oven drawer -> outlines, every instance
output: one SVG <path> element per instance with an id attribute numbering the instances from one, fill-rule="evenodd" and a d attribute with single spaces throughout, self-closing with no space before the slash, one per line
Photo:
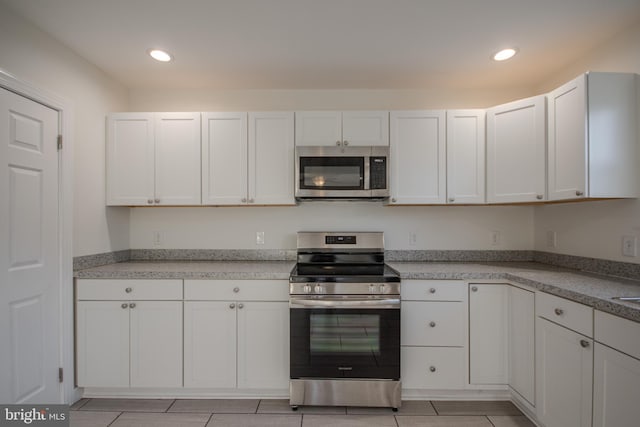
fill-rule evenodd
<path id="1" fill-rule="evenodd" d="M 401 377 L 403 388 L 410 389 L 463 389 L 465 385 L 466 372 L 465 361 L 465 348 L 431 347 L 401 347 Z"/>
<path id="2" fill-rule="evenodd" d="M 430 301 L 465 301 L 467 294 L 467 287 L 465 281 L 449 280 L 402 280 L 401 296 L 403 300 Z"/>
<path id="3" fill-rule="evenodd" d="M 464 346 L 465 342 L 466 320 L 466 305 L 461 302 L 428 302 L 402 301 L 401 320 L 402 329 L 401 340 L 402 345 L 425 346 Z"/>
<path id="4" fill-rule="evenodd" d="M 184 300 L 212 300 L 235 301 L 245 301 L 249 300 L 262 301 L 289 301 L 289 296 L 288 281 L 284 280 L 184 280 Z"/>

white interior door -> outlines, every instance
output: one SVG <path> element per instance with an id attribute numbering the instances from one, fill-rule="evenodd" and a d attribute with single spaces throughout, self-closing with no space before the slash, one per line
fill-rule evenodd
<path id="1" fill-rule="evenodd" d="M 0 284 L 0 385 L 0 403 L 61 403 L 62 394 L 58 379 L 58 369 L 61 365 L 60 342 L 59 224 L 58 154 L 57 150 L 58 116 L 57 111 L 0 88 L 0 158 L 5 171 L 0 182 L 0 196 L 4 201 L 0 210 L 0 266 L 2 277 Z"/>

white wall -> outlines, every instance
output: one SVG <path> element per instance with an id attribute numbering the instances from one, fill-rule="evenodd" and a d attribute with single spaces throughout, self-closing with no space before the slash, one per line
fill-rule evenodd
<path id="1" fill-rule="evenodd" d="M 640 237 L 640 199 L 549 205 L 535 208 L 535 250 L 629 262 L 640 263 L 640 257 L 633 258 L 622 256 L 622 235 L 630 235 Z M 539 92 L 545 92 L 554 88 L 587 70 L 629 72 L 640 73 L 640 22 L 624 31 L 616 37 L 593 50 L 583 58 L 542 83 L 539 88 Z M 557 232 L 557 248 L 547 247 L 546 235 L 549 230 Z M 639 129 L 640 135 L 640 117 L 638 117 Z M 640 158 L 638 164 L 640 169 Z"/>
<path id="2" fill-rule="evenodd" d="M 525 250 L 533 248 L 533 211 L 531 207 L 455 207 L 451 206 L 431 207 L 388 207 L 379 202 L 304 202 L 295 207 L 213 207 L 191 208 L 133 208 L 131 215 L 131 248 L 136 249 L 146 248 L 197 249 L 296 249 L 296 231 L 384 231 L 386 249 L 518 249 Z M 265 245 L 256 245 L 256 231 L 265 231 Z M 491 245 L 491 235 L 493 231 L 500 231 L 499 245 Z M 153 237 L 155 232 L 161 232 L 161 244 L 154 246 Z M 415 233 L 417 238 L 415 245 L 409 245 L 409 233 Z"/>
<path id="3" fill-rule="evenodd" d="M 104 178 L 105 152 L 104 146 L 105 134 L 105 116 L 107 112 L 126 109 L 128 100 L 125 88 L 69 49 L 0 5 L 0 68 L 17 78 L 68 101 L 73 107 L 74 180 L 74 237 L 73 252 L 75 256 L 127 249 L 129 244 L 128 209 L 105 208 L 105 182 Z"/>

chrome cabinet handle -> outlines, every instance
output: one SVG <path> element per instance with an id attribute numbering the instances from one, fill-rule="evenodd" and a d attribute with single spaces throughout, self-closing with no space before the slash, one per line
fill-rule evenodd
<path id="1" fill-rule="evenodd" d="M 130 302 L 129 307 L 133 309 L 134 307 L 135 309 L 136 305 L 135 303 L 131 303 Z"/>
<path id="2" fill-rule="evenodd" d="M 582 191 L 578 190 L 576 192 L 576 196 L 583 196 L 584 193 Z"/>
<path id="3" fill-rule="evenodd" d="M 123 303 L 121 306 L 122 309 L 126 309 L 128 306 L 128 304 L 127 303 Z"/>
<path id="4" fill-rule="evenodd" d="M 559 316 L 563 315 L 564 314 L 564 310 L 559 308 L 556 308 L 554 311 L 555 314 Z"/>
<path id="5" fill-rule="evenodd" d="M 429 368 L 430 372 L 436 372 L 436 367 L 434 366 L 432 366 Z"/>
<path id="6" fill-rule="evenodd" d="M 392 203 L 396 203 L 397 201 L 397 199 L 395 198 L 393 198 L 391 199 Z"/>
<path id="7" fill-rule="evenodd" d="M 342 142 L 344 143 L 343 144 L 344 146 L 348 146 L 349 144 L 350 143 L 346 140 Z"/>
<path id="8" fill-rule="evenodd" d="M 229 306 L 230 309 L 235 309 L 236 306 L 235 303 L 231 303 Z"/>
<path id="9" fill-rule="evenodd" d="M 452 203 L 453 202 L 456 200 L 453 198 L 449 198 L 448 201 Z"/>
<path id="10" fill-rule="evenodd" d="M 240 288 L 238 287 L 234 287 L 233 290 L 234 293 L 238 293 L 240 290 Z"/>
<path id="11" fill-rule="evenodd" d="M 241 201 L 242 203 L 246 203 L 247 201 L 247 199 L 246 198 L 242 198 Z"/>
<path id="12" fill-rule="evenodd" d="M 239 303 L 238 306 L 239 309 L 243 309 L 244 307 L 245 306 L 241 303 Z"/>
<path id="13" fill-rule="evenodd" d="M 132 292 L 132 288 L 131 287 L 127 287 L 125 290 L 126 293 L 130 293 Z"/>
<path id="14" fill-rule="evenodd" d="M 336 146 L 340 146 L 341 145 L 341 141 L 336 141 Z"/>
<path id="15" fill-rule="evenodd" d="M 429 291 L 429 293 L 433 294 L 436 293 L 436 289 L 434 288 L 430 288 Z"/>
<path id="16" fill-rule="evenodd" d="M 543 199 L 543 195 L 539 194 L 537 196 L 536 194 L 536 199 L 541 200 Z"/>
<path id="17" fill-rule="evenodd" d="M 436 326 L 436 323 L 432 321 L 429 323 L 429 326 L 433 328 L 434 327 Z"/>
<path id="18" fill-rule="evenodd" d="M 148 199 L 147 202 L 149 204 L 153 204 L 153 199 Z"/>
<path id="19" fill-rule="evenodd" d="M 471 292 L 476 292 L 478 291 L 478 287 L 476 286 L 472 286 L 471 290 L 473 291 Z"/>
<path id="20" fill-rule="evenodd" d="M 586 348 L 588 348 L 590 344 L 589 341 L 585 340 L 580 340 L 580 343 L 581 347 Z"/>
<path id="21" fill-rule="evenodd" d="M 161 203 L 160 202 L 160 199 L 158 198 L 157 198 L 153 201 L 157 204 Z"/>

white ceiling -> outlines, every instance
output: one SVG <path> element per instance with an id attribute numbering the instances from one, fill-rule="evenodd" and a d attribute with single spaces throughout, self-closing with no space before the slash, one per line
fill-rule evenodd
<path id="1" fill-rule="evenodd" d="M 413 89 L 434 87 L 493 88 L 534 84 L 640 19 L 640 0 L 0 0 L 12 9 L 130 88 L 299 89 Z M 511 61 L 496 63 L 488 59 L 493 52 L 505 46 L 517 46 L 521 52 Z M 167 64 L 157 63 L 146 55 L 148 48 L 163 48 L 172 53 L 176 60 Z"/>

